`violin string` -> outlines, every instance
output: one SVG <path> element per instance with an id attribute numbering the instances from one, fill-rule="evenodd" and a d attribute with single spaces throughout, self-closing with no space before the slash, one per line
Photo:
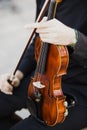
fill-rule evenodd
<path id="1" fill-rule="evenodd" d="M 46 43 L 43 43 L 40 56 L 39 67 L 39 71 L 40 73 L 44 73 L 46 64 L 46 61 L 47 57 L 46 59 L 47 51 L 47 47 Z"/>
<path id="2" fill-rule="evenodd" d="M 40 69 L 41 73 L 43 73 L 45 72 L 46 65 L 47 55 L 48 51 L 48 47 L 47 43 L 43 43 L 42 55 L 43 59 L 42 57 L 41 67 L 41 71 Z"/>
<path id="3" fill-rule="evenodd" d="M 38 59 L 38 62 L 37 62 L 37 67 L 36 67 L 35 75 L 38 71 L 39 73 L 44 73 L 46 68 L 47 52 L 48 52 L 48 46 L 47 43 L 42 43 L 42 47 L 41 48 L 40 54 Z M 55 12 L 56 12 L 57 4 L 58 4 L 58 2 L 54 2 L 53 4 L 50 4 L 50 8 L 52 9 L 48 11 L 48 20 L 52 19 L 53 17 L 55 17 Z M 55 7 L 53 8 L 53 6 Z M 54 10 L 53 9 L 54 9 Z"/>
<path id="4" fill-rule="evenodd" d="M 35 73 L 36 76 L 37 72 L 39 72 L 40 74 L 42 66 L 43 52 L 42 54 L 43 50 L 43 42 L 40 50 L 40 53 L 38 58 L 37 65 Z"/>

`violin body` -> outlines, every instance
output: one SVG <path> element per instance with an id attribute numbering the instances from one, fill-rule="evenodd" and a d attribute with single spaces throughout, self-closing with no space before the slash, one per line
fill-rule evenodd
<path id="1" fill-rule="evenodd" d="M 66 74 L 66 72 L 68 64 L 68 52 L 66 47 L 62 46 L 56 46 L 52 44 L 50 44 L 49 48 L 48 53 L 45 71 L 43 74 L 39 72 L 38 71 L 32 79 L 28 88 L 28 96 L 32 98 L 32 99 L 35 103 L 35 104 L 40 101 L 41 102 L 40 109 L 41 119 L 45 121 L 46 124 L 50 126 L 54 126 L 55 124 L 63 122 L 65 118 L 65 114 L 67 109 L 66 110 L 65 102 L 66 98 L 63 93 L 62 90 L 61 83 L 62 75 Z M 39 38 L 38 38 L 35 44 L 35 56 L 37 62 L 38 60 L 41 48 L 41 42 Z M 40 96 L 41 94 L 41 98 L 37 98 L 39 97 L 35 95 L 35 92 L 37 92 Z M 38 82 L 39 80 L 39 84 L 37 84 Z M 40 86 L 37 86 L 38 85 Z M 38 118 L 38 115 L 37 116 Z"/>
<path id="2" fill-rule="evenodd" d="M 43 121 L 49 126 L 53 126 L 64 121 L 65 118 L 67 113 L 67 109 L 66 98 L 63 93 L 61 84 L 62 76 L 62 75 L 66 74 L 69 58 L 68 51 L 66 47 L 61 45 L 62 46 L 57 46 L 52 44 L 46 43 L 41 41 L 39 37 L 37 37 L 35 44 L 35 57 L 37 64 L 34 76 L 32 79 L 28 88 L 28 98 L 30 102 L 30 104 L 28 105 L 30 109 L 29 109 L 31 114 L 38 119 L 38 118 Z M 51 0 L 48 12 L 48 20 L 52 19 L 55 15 L 57 4 L 61 2 L 61 0 Z"/>

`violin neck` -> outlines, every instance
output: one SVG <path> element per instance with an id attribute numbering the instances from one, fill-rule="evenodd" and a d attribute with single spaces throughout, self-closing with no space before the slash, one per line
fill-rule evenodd
<path id="1" fill-rule="evenodd" d="M 42 46 L 40 50 L 40 54 L 38 60 L 36 69 L 35 74 L 38 72 L 42 74 L 45 73 L 46 67 L 46 63 L 49 49 L 50 44 L 46 43 L 45 44 L 43 41 Z M 49 7 L 48 14 L 47 18 L 49 18 L 47 20 L 53 19 L 55 16 L 57 5 L 57 4 L 56 0 L 51 0 Z"/>

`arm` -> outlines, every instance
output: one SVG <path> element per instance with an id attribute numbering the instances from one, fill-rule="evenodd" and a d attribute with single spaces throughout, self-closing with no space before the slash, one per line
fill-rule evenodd
<path id="1" fill-rule="evenodd" d="M 23 73 L 24 77 L 25 77 L 33 71 L 34 71 L 36 66 L 36 62 L 34 52 L 34 46 L 36 37 L 35 35 L 35 38 L 34 38 L 32 43 L 31 43 L 24 56 L 19 66 L 18 65 L 18 70 L 19 70 Z"/>
<path id="2" fill-rule="evenodd" d="M 85 67 L 87 67 L 87 36 L 82 33 L 78 31 L 78 41 L 74 47 L 74 50 L 72 54 L 73 59 L 74 59 L 78 62 Z"/>
<path id="3" fill-rule="evenodd" d="M 8 74 L 0 75 L 0 91 L 6 94 L 8 94 L 12 95 L 13 93 L 13 87 L 18 87 L 20 84 L 21 80 L 33 71 L 34 71 L 36 64 L 36 62 L 34 56 L 34 40 L 33 42 L 28 49 L 25 54 L 16 72 L 15 71 L 15 75 Z M 7 82 L 10 81 L 11 81 L 11 83 Z"/>

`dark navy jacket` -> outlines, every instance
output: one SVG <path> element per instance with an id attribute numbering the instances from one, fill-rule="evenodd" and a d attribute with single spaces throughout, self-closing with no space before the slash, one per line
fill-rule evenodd
<path id="1" fill-rule="evenodd" d="M 78 38 L 78 42 L 74 48 L 73 50 L 70 46 L 69 49 L 70 56 L 69 64 L 67 72 L 67 74 L 63 76 L 62 83 L 63 91 L 66 93 L 68 93 L 75 96 L 76 97 L 78 102 L 81 105 L 85 105 L 87 108 L 87 0 L 81 1 L 83 0 L 63 0 L 63 2 L 59 4 L 57 9 L 56 18 L 65 24 L 69 26 L 78 30 L 79 37 Z M 28 49 L 18 69 L 19 69 L 23 72 L 25 76 L 29 75 L 32 71 L 34 71 L 36 64 L 36 62 L 34 58 L 34 42 L 35 44 L 34 40 L 33 42 Z M 38 2 L 37 14 L 40 11 L 43 4 L 44 0 L 43 0 L 40 3 Z"/>

